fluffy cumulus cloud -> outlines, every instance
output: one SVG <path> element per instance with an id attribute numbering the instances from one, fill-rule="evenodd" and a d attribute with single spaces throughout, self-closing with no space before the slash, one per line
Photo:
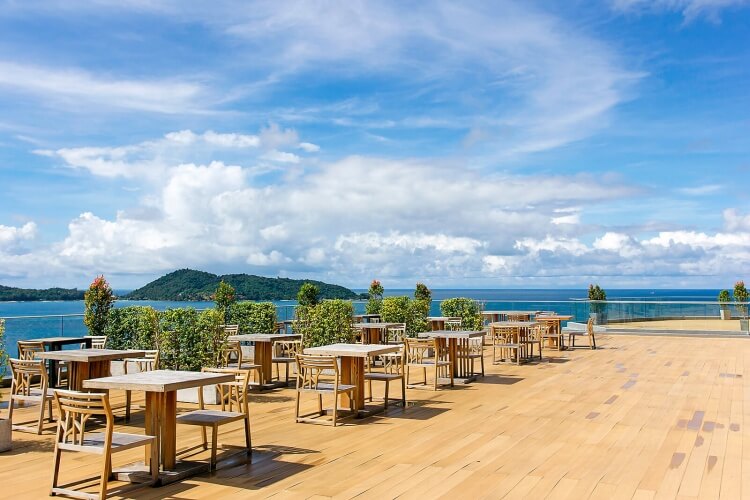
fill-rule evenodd
<path id="1" fill-rule="evenodd" d="M 220 265 L 227 269 L 273 275 L 315 276 L 357 285 L 375 276 L 403 285 L 420 278 L 441 285 L 473 283 L 488 285 L 527 283 L 557 285 L 562 275 L 569 285 L 588 282 L 592 276 L 715 275 L 735 273 L 747 268 L 750 255 L 750 216 L 732 209 L 724 211 L 725 227 L 714 233 L 679 230 L 638 236 L 586 223 L 586 212 L 614 199 L 627 199 L 641 192 L 616 177 L 577 175 L 542 176 L 460 169 L 450 164 L 353 156 L 331 162 L 303 160 L 297 173 L 266 183 L 255 174 L 261 156 L 251 156 L 247 163 L 232 164 L 217 160 L 201 163 L 165 163 L 164 158 L 182 158 L 186 145 L 202 148 L 207 144 L 250 151 L 301 147 L 297 135 L 280 130 L 273 141 L 257 136 L 179 131 L 145 143 L 114 148 L 85 148 L 86 162 L 68 152 L 54 152 L 55 159 L 98 176 L 128 176 L 158 164 L 158 179 L 141 179 L 144 196 L 109 219 L 95 212 L 85 212 L 69 223 L 67 237 L 50 245 L 33 244 L 37 228 L 32 222 L 20 227 L 0 226 L 0 252 L 12 258 L 0 260 L 0 274 L 40 273 L 39 267 L 84 277 L 95 273 L 153 275 L 184 266 L 204 268 Z"/>

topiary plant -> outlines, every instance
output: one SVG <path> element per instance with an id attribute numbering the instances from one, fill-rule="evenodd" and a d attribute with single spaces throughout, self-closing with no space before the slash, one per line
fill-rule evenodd
<path id="1" fill-rule="evenodd" d="M 369 299 L 366 305 L 366 314 L 379 314 L 383 299 L 384 289 L 380 282 L 377 280 L 373 280 L 369 288 L 368 293 Z"/>
<path id="2" fill-rule="evenodd" d="M 733 293 L 735 303 L 737 304 L 737 308 L 742 318 L 747 318 L 749 293 L 744 283 L 744 281 L 740 280 L 735 283 Z"/>
<path id="3" fill-rule="evenodd" d="M 297 300 L 300 306 L 315 306 L 319 301 L 320 290 L 319 287 L 312 283 L 307 282 L 303 283 L 298 292 L 297 296 Z"/>
<path id="4" fill-rule="evenodd" d="M 468 330 L 482 330 L 482 320 L 480 307 L 478 302 L 469 298 L 458 297 L 444 300 L 440 306 L 441 312 L 443 316 L 452 317 L 461 317 L 461 328 Z"/>
<path id="5" fill-rule="evenodd" d="M 109 284 L 103 276 L 97 276 L 88 289 L 84 294 L 84 323 L 88 328 L 90 335 L 99 336 L 105 335 L 110 310 L 113 306 L 115 300 L 113 292 Z"/>
<path id="6" fill-rule="evenodd" d="M 223 317 L 223 322 L 227 322 L 227 317 L 230 306 L 236 302 L 236 291 L 230 284 L 221 280 L 213 297 L 216 309 Z"/>

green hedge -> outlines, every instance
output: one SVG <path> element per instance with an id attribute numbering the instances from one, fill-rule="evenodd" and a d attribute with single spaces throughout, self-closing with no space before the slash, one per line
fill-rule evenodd
<path id="1" fill-rule="evenodd" d="M 107 325 L 104 332 L 107 337 L 107 347 L 113 349 L 155 349 L 159 326 L 159 313 L 153 308 L 149 306 L 130 306 L 123 308 L 114 308 L 109 311 Z"/>
<path id="2" fill-rule="evenodd" d="M 353 306 L 351 301 L 335 299 L 333 300 L 325 300 L 314 306 L 298 306 L 296 310 L 296 319 L 293 325 L 293 329 L 295 333 L 303 335 L 304 347 L 311 347 L 339 343 L 350 343 L 354 341 L 354 336 L 352 326 Z"/>
<path id="3" fill-rule="evenodd" d="M 426 318 L 429 312 L 429 302 L 424 300 L 414 300 L 406 296 L 383 297 L 380 312 L 382 322 L 406 323 L 406 332 L 408 336 L 414 337 L 419 333 L 427 330 L 427 322 Z"/>
<path id="4" fill-rule="evenodd" d="M 454 317 L 460 317 L 462 321 L 462 328 L 468 330 L 482 330 L 482 322 L 481 311 L 478 302 L 472 299 L 460 297 L 443 300 L 440 307 L 443 316 Z"/>
<path id="5" fill-rule="evenodd" d="M 224 319 L 220 311 L 211 309 L 198 313 L 194 308 L 177 308 L 167 310 L 161 313 L 160 324 L 160 332 L 157 338 L 157 347 L 160 351 L 160 366 L 166 369 L 198 371 L 205 366 L 218 366 L 220 351 L 226 341 L 226 333 L 218 326 L 223 323 Z"/>
<path id="6" fill-rule="evenodd" d="M 227 323 L 239 325 L 240 334 L 263 333 L 273 333 L 275 329 L 276 317 L 276 308 L 272 302 L 258 302 L 244 301 L 234 303 L 229 307 L 227 317 Z"/>

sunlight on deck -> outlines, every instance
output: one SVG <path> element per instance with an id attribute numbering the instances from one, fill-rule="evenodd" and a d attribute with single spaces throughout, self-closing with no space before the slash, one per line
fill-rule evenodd
<path id="1" fill-rule="evenodd" d="M 252 464 L 226 465 L 217 472 L 157 489 L 145 488 L 132 493 L 135 498 L 207 498 L 286 497 L 388 498 L 398 496 L 428 498 L 442 496 L 467 497 L 593 498 L 714 497 L 738 498 L 750 495 L 750 452 L 745 457 L 743 441 L 748 429 L 743 419 L 750 410 L 744 399 L 748 389 L 743 369 L 750 360 L 750 343 L 745 339 L 690 338 L 601 335 L 597 340 L 600 350 L 546 351 L 544 361 L 519 366 L 486 364 L 487 376 L 477 382 L 437 391 L 408 390 L 408 409 L 390 408 L 387 413 L 361 420 L 346 419 L 340 428 L 294 423 L 294 389 L 284 389 L 254 395 L 251 403 L 253 451 Z M 44 436 L 14 431 L 14 450 L 0 455 L 0 485 L 16 497 L 47 497 L 52 465 L 52 424 L 45 424 Z M 97 457 L 83 456 L 63 462 L 63 478 L 98 473 Z M 193 447 L 200 441 L 197 429 L 178 427 L 178 449 Z M 244 444 L 240 421 L 218 438 L 223 445 Z M 142 396 L 135 395 L 138 408 L 127 430 L 142 433 Z M 140 459 L 142 451 L 117 455 L 115 463 Z M 34 420 L 34 409 L 20 409 L 19 420 Z M 113 391 L 114 402 L 122 404 L 123 394 Z M 316 405 L 312 399 L 307 401 L 310 410 Z"/>

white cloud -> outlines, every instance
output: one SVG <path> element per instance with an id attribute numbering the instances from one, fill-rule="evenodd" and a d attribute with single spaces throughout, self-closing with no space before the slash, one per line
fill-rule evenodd
<path id="1" fill-rule="evenodd" d="M 33 94 L 49 104 L 63 106 L 69 111 L 93 111 L 103 106 L 108 107 L 170 114 L 204 112 L 206 108 L 200 104 L 207 98 L 205 87 L 197 83 L 179 79 L 159 80 L 147 80 L 103 78 L 77 68 L 56 68 L 37 66 L 8 61 L 0 61 L 0 88 L 22 94 Z"/>
<path id="2" fill-rule="evenodd" d="M 724 186 L 716 184 L 709 184 L 700 186 L 679 188 L 677 191 L 682 194 L 690 196 L 704 196 L 714 194 L 722 190 Z"/>
<path id="3" fill-rule="evenodd" d="M 720 12 L 724 9 L 748 5 L 748 0 L 612 0 L 613 7 L 617 10 L 629 12 L 645 12 L 672 11 L 681 12 L 687 24 L 698 18 L 704 16 L 711 21 L 716 22 L 720 21 Z"/>
<path id="4" fill-rule="evenodd" d="M 0 250 L 9 248 L 21 242 L 31 240 L 37 235 L 37 225 L 33 222 L 28 222 L 20 227 L 0 225 Z"/>

